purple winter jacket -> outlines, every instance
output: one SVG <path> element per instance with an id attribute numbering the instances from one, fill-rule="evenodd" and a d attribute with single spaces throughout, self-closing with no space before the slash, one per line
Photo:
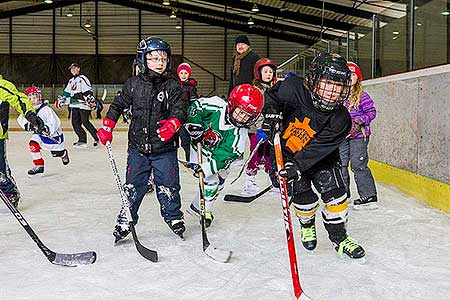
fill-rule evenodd
<path id="1" fill-rule="evenodd" d="M 352 136 L 348 138 L 352 139 L 359 139 L 371 136 L 371 132 L 370 125 L 371 121 L 375 119 L 377 112 L 374 106 L 374 103 L 369 94 L 363 91 L 361 96 L 361 100 L 359 105 L 350 109 L 349 112 L 353 121 L 355 117 L 360 117 L 364 124 L 364 130 L 360 130 L 359 134 L 356 136 Z M 349 98 L 344 105 L 348 110 L 349 104 Z"/>

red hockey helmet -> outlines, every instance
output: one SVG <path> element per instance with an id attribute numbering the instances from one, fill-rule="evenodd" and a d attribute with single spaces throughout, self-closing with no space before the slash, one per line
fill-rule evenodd
<path id="1" fill-rule="evenodd" d="M 42 94 L 40 88 L 35 86 L 30 86 L 32 87 L 28 87 L 25 91 L 25 94 L 30 98 L 31 95 L 36 95 L 36 101 L 31 101 L 36 103 L 34 105 L 42 103 Z"/>
<path id="2" fill-rule="evenodd" d="M 254 71 L 253 69 L 254 77 L 255 79 L 259 81 L 261 80 L 261 69 L 265 66 L 270 66 L 274 72 L 274 76 L 275 78 L 276 69 L 277 69 L 273 61 L 267 58 L 260 58 L 255 64 Z"/>
<path id="3" fill-rule="evenodd" d="M 257 119 L 261 113 L 264 103 L 264 98 L 260 90 L 252 85 L 248 84 L 242 84 L 235 87 L 231 92 L 229 96 L 229 104 L 228 111 L 229 109 L 230 120 L 235 126 L 240 127 L 247 127 L 255 123 Z"/>

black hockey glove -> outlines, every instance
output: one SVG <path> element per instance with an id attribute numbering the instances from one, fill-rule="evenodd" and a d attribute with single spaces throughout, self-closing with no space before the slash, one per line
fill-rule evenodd
<path id="1" fill-rule="evenodd" d="M 273 140 L 275 136 L 275 133 L 281 129 L 281 123 L 283 119 L 281 113 L 266 113 L 264 116 L 264 120 L 262 124 L 262 130 L 267 136 L 269 143 L 273 144 Z"/>
<path id="2" fill-rule="evenodd" d="M 35 129 L 36 132 L 40 134 L 49 134 L 48 128 L 49 127 L 45 126 L 44 121 L 33 112 L 28 112 L 25 117 L 31 124 Z"/>
<path id="3" fill-rule="evenodd" d="M 36 131 L 36 128 L 29 122 L 27 122 L 24 126 L 24 130 L 27 131 Z"/>
<path id="4" fill-rule="evenodd" d="M 192 124 L 190 123 L 185 125 L 185 127 L 190 136 L 192 146 L 193 145 L 197 145 L 198 143 L 202 143 L 204 134 L 204 127 L 200 125 L 196 124 Z"/>
<path id="5" fill-rule="evenodd" d="M 300 180 L 301 176 L 300 170 L 299 170 L 297 165 L 295 163 L 288 161 L 285 165 L 283 169 L 279 171 L 279 175 L 282 177 L 286 178 L 288 181 L 289 182 Z"/>

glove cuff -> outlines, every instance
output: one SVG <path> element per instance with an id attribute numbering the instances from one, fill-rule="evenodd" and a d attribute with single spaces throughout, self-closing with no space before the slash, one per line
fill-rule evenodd
<path id="1" fill-rule="evenodd" d="M 172 123 L 175 127 L 176 132 L 177 131 L 179 130 L 181 126 L 181 122 L 176 118 L 171 118 L 167 120 L 167 121 Z"/>
<path id="2" fill-rule="evenodd" d="M 115 128 L 116 124 L 116 122 L 108 118 L 104 118 L 103 121 L 103 129 L 105 129 L 105 130 L 110 132 Z"/>

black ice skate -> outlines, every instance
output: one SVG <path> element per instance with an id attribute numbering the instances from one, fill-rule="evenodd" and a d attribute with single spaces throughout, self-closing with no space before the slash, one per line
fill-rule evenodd
<path id="1" fill-rule="evenodd" d="M 359 199 L 354 200 L 353 207 L 354 210 L 370 210 L 377 209 L 378 207 L 377 198 L 376 194 L 375 196 L 367 197 L 362 197 Z"/>
<path id="2" fill-rule="evenodd" d="M 129 224 L 116 224 L 113 234 L 113 235 L 115 238 L 114 244 L 116 245 L 117 243 L 126 238 L 126 237 L 130 232 L 131 230 Z"/>
<path id="3" fill-rule="evenodd" d="M 45 173 L 44 172 L 44 166 L 42 165 L 38 166 L 35 166 L 27 172 L 30 177 L 33 176 L 41 174 Z"/>
<path id="4" fill-rule="evenodd" d="M 309 251 L 313 251 L 316 248 L 317 244 L 317 239 L 316 230 L 314 222 L 309 223 L 311 224 L 304 224 L 306 225 L 301 224 L 300 235 L 301 233 L 301 240 L 304 247 L 306 249 Z"/>
<path id="5" fill-rule="evenodd" d="M 365 256 L 365 250 L 361 247 L 363 246 L 359 245 L 357 241 L 349 237 L 348 237 L 338 244 L 337 245 L 334 241 L 333 244 L 335 248 L 335 249 L 340 256 L 344 254 L 353 259 L 363 260 Z"/>
<path id="6" fill-rule="evenodd" d="M 205 212 L 205 226 L 206 228 L 210 227 L 214 219 L 212 212 L 206 211 Z M 197 209 L 191 202 L 190 209 L 190 210 L 200 217 L 201 213 L 199 209 Z"/>
<path id="7" fill-rule="evenodd" d="M 19 203 L 20 197 L 19 195 L 15 194 L 6 194 L 6 196 L 14 207 L 17 208 Z"/>
<path id="8" fill-rule="evenodd" d="M 70 160 L 68 154 L 68 152 L 65 148 L 64 153 L 61 157 L 63 165 L 65 165 L 69 164 Z"/>
<path id="9" fill-rule="evenodd" d="M 114 230 L 113 235 L 115 238 L 114 244 L 116 245 L 118 242 L 122 240 L 130 233 L 131 229 L 125 214 L 125 211 L 122 209 L 119 214 L 117 218 L 117 222 Z"/>
<path id="10" fill-rule="evenodd" d="M 168 223 L 168 224 L 171 230 L 182 239 L 184 240 L 184 236 L 183 235 L 185 231 L 185 225 L 183 220 L 173 220 L 169 222 Z"/>

